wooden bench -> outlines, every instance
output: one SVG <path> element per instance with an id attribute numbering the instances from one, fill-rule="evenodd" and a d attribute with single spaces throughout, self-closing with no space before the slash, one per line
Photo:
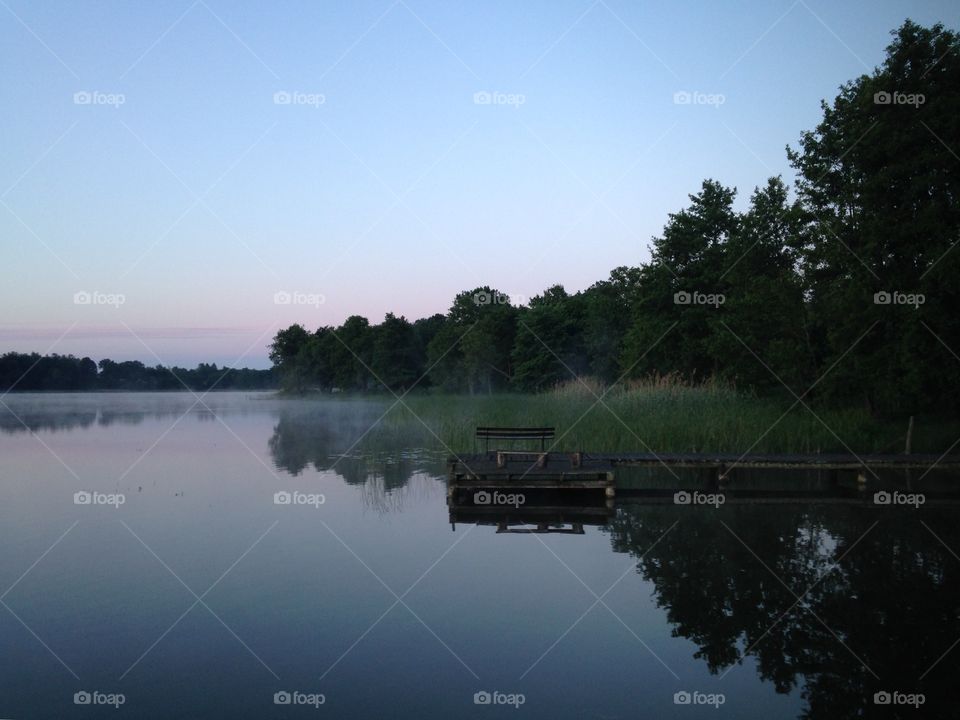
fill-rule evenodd
<path id="1" fill-rule="evenodd" d="M 490 439 L 501 440 L 540 440 L 541 447 L 539 452 L 523 451 L 497 451 L 497 465 L 500 469 L 505 466 L 509 456 L 534 456 L 538 467 L 545 467 L 547 456 L 545 445 L 546 440 L 555 438 L 555 427 L 494 427 L 485 426 L 476 428 L 476 438 L 485 440 L 485 450 L 489 450 L 489 443 Z"/>

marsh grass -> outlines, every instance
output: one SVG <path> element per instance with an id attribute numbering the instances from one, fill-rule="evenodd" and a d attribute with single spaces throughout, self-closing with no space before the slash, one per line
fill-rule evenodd
<path id="1" fill-rule="evenodd" d="M 485 396 L 426 394 L 409 396 L 390 410 L 369 434 L 370 444 L 449 450 L 459 453 L 483 450 L 474 436 L 476 426 L 556 426 L 555 451 L 611 452 L 615 451 L 805 453 L 830 452 L 904 452 L 906 421 L 883 421 L 858 408 L 843 409 L 796 404 L 793 397 L 756 397 L 719 383 L 692 385 L 669 377 L 606 388 L 591 380 L 568 383 L 538 395 L 504 394 Z M 960 434 L 960 424 L 918 420 L 914 433 L 914 452 L 944 452 Z"/>

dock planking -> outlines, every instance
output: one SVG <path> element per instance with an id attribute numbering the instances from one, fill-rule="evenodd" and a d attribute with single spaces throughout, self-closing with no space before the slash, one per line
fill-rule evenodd
<path id="1" fill-rule="evenodd" d="M 583 456 L 599 462 L 606 462 L 614 466 L 650 467 L 655 466 L 696 467 L 722 467 L 798 469 L 853 470 L 864 468 L 928 469 L 935 466 L 939 468 L 954 469 L 960 468 L 960 455 L 912 454 L 788 454 L 686 453 L 649 453 L 594 453 Z"/>
<path id="2" fill-rule="evenodd" d="M 945 469 L 960 469 L 960 455 L 910 454 L 774 454 L 700 453 L 573 453 L 549 452 L 545 454 L 537 452 L 511 452 L 504 463 L 503 452 L 491 451 L 480 454 L 459 455 L 448 460 L 453 473 L 466 476 L 523 475 L 532 477 L 557 475 L 578 476 L 610 471 L 618 467 L 653 467 L 660 466 L 705 468 L 703 467 L 851 470 L 870 468 L 928 469 L 934 466 Z"/>
<path id="3" fill-rule="evenodd" d="M 608 497 L 614 497 L 616 469 L 623 467 L 698 468 L 708 470 L 714 482 L 728 482 L 734 469 L 754 469 L 856 471 L 862 479 L 866 471 L 885 469 L 960 469 L 960 456 L 925 454 L 812 454 L 660 453 L 608 453 L 512 452 L 490 451 L 483 453 L 453 457 L 448 461 L 450 488 L 476 489 L 505 486 L 522 490 L 604 490 Z"/>

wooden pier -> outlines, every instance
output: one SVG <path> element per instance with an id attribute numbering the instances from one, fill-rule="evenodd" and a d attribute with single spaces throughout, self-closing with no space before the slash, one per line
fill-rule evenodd
<path id="1" fill-rule="evenodd" d="M 459 492 L 494 488 L 521 491 L 602 491 L 607 498 L 616 495 L 616 473 L 619 468 L 639 467 L 658 468 L 694 468 L 703 470 L 706 486 L 730 484 L 732 471 L 739 469 L 767 469 L 804 471 L 828 471 L 835 482 L 840 472 L 855 472 L 858 483 L 866 482 L 868 473 L 880 470 L 927 470 L 933 468 L 948 470 L 960 470 L 960 456 L 913 454 L 771 454 L 677 453 L 579 453 L 495 451 L 454 457 L 448 461 L 449 493 L 453 497 Z"/>
<path id="2" fill-rule="evenodd" d="M 950 456 L 929 454 L 784 454 L 688 453 L 590 453 L 583 456 L 599 462 L 607 462 L 614 466 L 655 467 L 660 466 L 714 468 L 726 469 L 741 468 L 795 469 L 800 470 L 856 470 L 865 468 L 876 469 L 890 468 L 897 469 L 927 469 L 934 466 L 945 469 L 960 469 L 960 456 Z"/>
<path id="3" fill-rule="evenodd" d="M 903 471 L 905 488 L 912 488 L 911 471 L 935 468 L 956 471 L 960 468 L 960 456 L 919 455 L 763 454 L 667 453 L 565 453 L 538 451 L 493 451 L 450 458 L 447 501 L 452 529 L 459 524 L 493 525 L 498 533 L 553 533 L 582 535 L 585 526 L 606 524 L 613 515 L 615 505 L 687 506 L 680 496 L 702 496 L 695 504 L 736 505 L 811 505 L 820 504 L 871 507 L 883 513 L 884 505 L 876 501 L 875 491 L 883 490 L 889 482 L 874 484 L 867 477 L 880 470 Z M 960 487 L 951 482 L 937 482 L 923 491 L 923 507 L 960 507 Z M 646 482 L 636 482 L 628 468 L 662 469 L 652 487 Z M 804 471 L 818 475 L 815 482 L 787 480 L 778 471 Z M 740 470 L 776 470 L 778 478 L 768 482 L 764 474 L 735 474 Z M 696 471 L 676 475 L 673 468 L 691 468 Z M 624 476 L 619 488 L 616 479 L 618 471 Z"/>
<path id="4" fill-rule="evenodd" d="M 613 464 L 606 460 L 586 459 L 580 454 L 490 451 L 479 455 L 459 456 L 448 461 L 449 493 L 453 496 L 458 490 L 473 491 L 494 488 L 506 488 L 519 491 L 603 491 L 608 498 L 614 495 L 614 481 Z"/>

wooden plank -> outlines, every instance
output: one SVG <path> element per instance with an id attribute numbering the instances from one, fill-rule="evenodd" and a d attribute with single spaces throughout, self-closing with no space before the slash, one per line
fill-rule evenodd
<path id="1" fill-rule="evenodd" d="M 853 470 L 865 467 L 928 468 L 935 466 L 939 468 L 960 468 L 960 455 L 910 454 L 779 454 L 691 453 L 625 453 L 577 453 L 578 459 L 584 466 L 607 467 L 631 466 L 642 467 L 703 467 L 724 468 L 728 471 L 738 468 L 821 469 Z M 549 454 L 547 465 L 573 466 L 572 456 L 557 452 Z M 461 464 L 471 467 L 481 466 L 490 460 L 486 455 L 466 455 L 459 458 Z"/>
<path id="2" fill-rule="evenodd" d="M 608 462 L 614 465 L 635 466 L 665 465 L 685 466 L 724 465 L 742 467 L 806 467 L 854 469 L 866 466 L 916 467 L 921 468 L 933 466 L 960 467 L 960 456 L 945 456 L 930 454 L 751 454 L 743 455 L 732 453 L 594 453 L 587 456 L 591 459 Z"/>

